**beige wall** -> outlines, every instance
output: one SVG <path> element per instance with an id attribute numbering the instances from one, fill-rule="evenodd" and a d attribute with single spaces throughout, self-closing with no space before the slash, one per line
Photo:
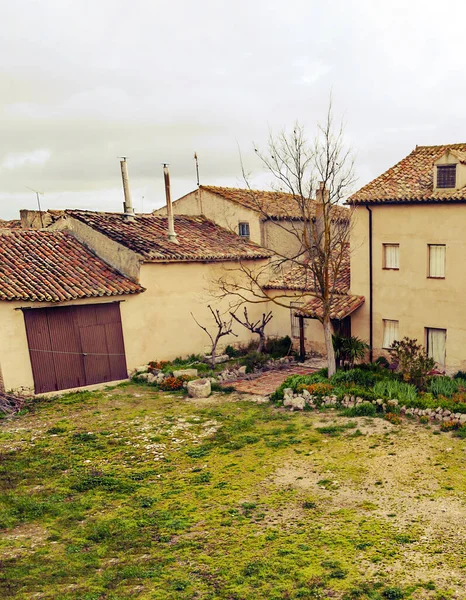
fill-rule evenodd
<path id="1" fill-rule="evenodd" d="M 264 221 L 258 212 L 245 208 L 233 202 L 226 200 L 220 196 L 204 190 L 196 190 L 177 200 L 173 204 L 175 214 L 197 215 L 202 214 L 219 225 L 237 234 L 239 222 L 248 222 L 250 227 L 250 240 L 270 249 L 283 256 L 296 256 L 302 245 L 292 232 L 303 230 L 298 221 L 281 221 L 277 222 L 272 220 Z M 166 206 L 154 212 L 158 214 L 166 214 Z"/>
<path id="2" fill-rule="evenodd" d="M 213 282 L 229 268 L 236 268 L 234 263 L 149 263 L 141 265 L 141 284 L 148 289 L 142 294 L 110 298 L 88 299 L 80 301 L 61 303 L 55 306 L 108 302 L 118 299 L 123 300 L 120 306 L 128 370 L 152 360 L 167 359 L 209 351 L 208 337 L 195 323 L 190 313 L 194 314 L 199 322 L 211 328 L 212 319 L 207 306 L 210 302 L 228 316 L 228 310 L 231 299 L 224 299 L 217 303 L 211 295 L 214 290 Z M 0 302 L 0 326 L 2 333 L 0 340 L 0 362 L 6 390 L 33 391 L 33 379 L 29 356 L 23 312 L 15 309 L 22 307 L 36 308 L 54 306 L 50 303 Z M 268 335 L 290 335 L 289 309 L 271 306 L 274 315 Z M 220 348 L 234 342 L 246 342 L 256 337 L 239 324 L 234 324 L 234 331 L 239 337 L 230 336 L 222 338 Z M 264 310 L 269 310 L 265 304 L 251 304 L 248 311 L 251 319 L 258 318 Z M 257 261 L 258 268 L 267 261 Z"/>
<path id="3" fill-rule="evenodd" d="M 245 208 L 233 202 L 226 200 L 220 196 L 204 190 L 196 190 L 173 202 L 174 214 L 197 215 L 202 214 L 219 225 L 238 234 L 238 226 L 240 222 L 248 222 L 250 227 L 250 240 L 258 244 L 263 245 L 263 235 L 261 227 L 261 223 L 260 214 L 255 211 Z M 156 210 L 156 214 L 166 214 L 166 206 Z"/>
<path id="4" fill-rule="evenodd" d="M 199 322 L 214 331 L 212 317 L 208 308 L 208 304 L 220 310 L 227 317 L 232 298 L 225 298 L 219 301 L 214 298 L 215 288 L 213 283 L 228 269 L 236 268 L 235 263 L 174 263 L 160 264 L 148 263 L 141 266 L 141 284 L 147 289 L 132 306 L 122 306 L 122 317 L 125 334 L 128 364 L 132 366 L 158 359 L 170 359 L 195 353 L 204 353 L 210 349 L 208 336 L 196 324 L 191 315 L 191 311 Z M 234 324 L 233 330 L 239 337 L 230 336 L 223 338 L 219 347 L 250 340 L 252 334 L 239 324 Z M 263 304 L 250 304 L 248 310 L 251 319 L 258 318 L 265 309 Z M 258 267 L 267 261 L 257 261 Z"/>
<path id="5" fill-rule="evenodd" d="M 466 237 L 463 232 L 466 219 L 466 204 L 423 204 L 419 205 L 399 205 L 371 206 L 373 217 L 373 304 L 374 350 L 379 353 L 383 344 L 383 319 L 398 320 L 400 337 L 409 336 L 425 344 L 425 327 L 447 329 L 446 355 L 447 371 L 453 371 L 466 368 L 466 280 L 464 276 L 464 257 L 466 253 Z M 368 211 L 363 207 L 358 207 L 355 212 L 354 227 L 352 232 L 351 293 L 364 295 L 367 303 L 352 316 L 353 334 L 369 341 L 369 274 Z M 446 244 L 446 279 L 428 279 L 428 244 Z M 383 243 L 400 243 L 400 269 L 396 271 L 382 269 Z"/>
<path id="6" fill-rule="evenodd" d="M 281 221 L 268 220 L 263 223 L 264 233 L 264 245 L 269 249 L 275 252 L 281 256 L 294 257 L 298 255 L 302 250 L 302 244 L 299 236 L 302 236 L 303 226 L 299 221 L 291 221 L 279 220 Z"/>

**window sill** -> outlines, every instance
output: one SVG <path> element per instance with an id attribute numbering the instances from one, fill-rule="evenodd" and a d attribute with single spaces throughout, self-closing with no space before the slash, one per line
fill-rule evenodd
<path id="1" fill-rule="evenodd" d="M 427 276 L 428 279 L 440 280 L 444 280 L 446 278 L 444 277 L 437 277 Z"/>
<path id="2" fill-rule="evenodd" d="M 382 270 L 393 271 L 398 271 L 400 270 L 398 266 L 398 268 L 384 267 L 382 267 Z"/>

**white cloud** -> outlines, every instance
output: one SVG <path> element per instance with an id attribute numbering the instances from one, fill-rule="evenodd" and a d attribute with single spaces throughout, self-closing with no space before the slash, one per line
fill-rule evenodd
<path id="1" fill-rule="evenodd" d="M 21 167 L 31 165 L 43 165 L 48 161 L 51 155 L 50 151 L 45 149 L 38 149 L 30 152 L 18 153 L 12 153 L 8 154 L 2 163 L 1 167 L 12 170 Z"/>

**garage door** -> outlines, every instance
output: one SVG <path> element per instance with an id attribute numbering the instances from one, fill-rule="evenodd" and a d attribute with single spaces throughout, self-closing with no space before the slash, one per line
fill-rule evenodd
<path id="1" fill-rule="evenodd" d="M 24 315 L 30 356 L 36 393 L 40 393 L 123 379 L 127 378 L 127 370 L 119 303 L 25 310 Z"/>

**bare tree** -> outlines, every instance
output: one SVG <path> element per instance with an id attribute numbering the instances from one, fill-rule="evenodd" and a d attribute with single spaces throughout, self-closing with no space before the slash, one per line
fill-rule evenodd
<path id="1" fill-rule="evenodd" d="M 244 308 L 244 319 L 243 321 L 232 312 L 230 312 L 232 318 L 236 320 L 240 324 L 250 331 L 259 335 L 259 345 L 257 350 L 259 353 L 263 352 L 265 345 L 266 340 L 264 331 L 266 326 L 270 321 L 273 317 L 271 310 L 267 314 L 263 312 L 261 319 L 254 322 L 250 321 L 246 305 Z"/>
<path id="2" fill-rule="evenodd" d="M 267 151 L 263 152 L 256 149 L 257 155 L 278 184 L 275 190 L 283 192 L 282 219 L 275 219 L 269 214 L 267 204 L 261 201 L 261 196 L 248 186 L 252 201 L 264 220 L 274 220 L 274 226 L 284 229 L 294 240 L 294 252 L 275 251 L 270 263 L 261 268 L 250 267 L 244 262 L 232 269 L 216 281 L 219 296 L 223 297 L 227 295 L 235 298 L 236 304 L 271 301 L 280 306 L 289 307 L 289 294 L 272 294 L 267 285 L 270 279 L 278 273 L 287 275 L 288 280 L 299 280 L 302 293 L 295 296 L 294 300 L 312 296 L 317 300 L 318 308 L 314 316 L 322 323 L 328 360 L 329 377 L 335 372 L 335 357 L 332 340 L 331 310 L 335 295 L 341 292 L 341 278 L 349 259 L 350 209 L 341 205 L 349 194 L 354 183 L 354 160 L 350 150 L 345 149 L 343 126 L 334 128 L 332 105 L 330 100 L 325 122 L 318 126 L 314 143 L 310 144 L 306 138 L 303 127 L 297 123 L 291 132 L 284 131 L 277 136 L 270 135 Z"/>
<path id="3" fill-rule="evenodd" d="M 211 343 L 211 362 L 212 366 L 215 366 L 216 360 L 216 351 L 219 340 L 223 337 L 231 334 L 231 335 L 238 337 L 232 330 L 232 319 L 229 321 L 223 321 L 219 309 L 214 310 L 211 305 L 207 305 L 214 319 L 217 331 L 214 336 L 207 328 L 199 323 L 191 312 L 191 315 L 198 326 L 209 336 Z"/>

